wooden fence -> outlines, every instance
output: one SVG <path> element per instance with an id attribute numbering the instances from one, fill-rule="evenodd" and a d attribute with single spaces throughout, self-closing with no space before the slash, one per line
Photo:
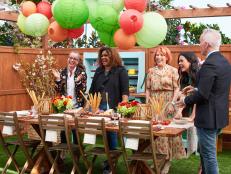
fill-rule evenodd
<path id="1" fill-rule="evenodd" d="M 0 47 L 0 106 L 0 110 L 3 111 L 18 110 L 25 109 L 29 109 L 32 103 L 21 84 L 18 73 L 12 67 L 12 65 L 21 60 L 31 62 L 40 52 L 45 50 L 41 49 L 23 48 L 15 49 L 12 47 Z M 66 59 L 69 53 L 73 50 L 78 51 L 82 56 L 84 52 L 97 52 L 98 49 L 93 48 L 87 49 L 68 49 L 61 48 L 57 49 L 52 49 L 50 50 L 55 58 L 57 63 L 57 68 L 66 66 Z M 199 57 L 203 59 L 203 58 L 200 54 L 200 48 L 197 46 L 168 46 L 172 52 L 173 58 L 171 64 L 177 68 L 177 59 L 179 52 L 184 51 L 194 51 Z M 146 63 L 145 67 L 146 73 L 149 68 L 153 66 L 154 62 L 153 57 L 153 50 L 156 48 L 149 49 L 135 48 L 128 51 L 145 51 L 145 55 Z M 231 64 L 231 45 L 223 45 L 221 48 L 222 53 L 226 56 Z"/>

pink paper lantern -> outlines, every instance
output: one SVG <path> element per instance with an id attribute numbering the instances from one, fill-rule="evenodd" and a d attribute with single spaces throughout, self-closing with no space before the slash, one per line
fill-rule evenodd
<path id="1" fill-rule="evenodd" d="M 22 14 L 26 17 L 27 17 L 32 14 L 35 13 L 36 13 L 37 9 L 36 8 L 36 4 L 30 1 L 26 1 L 21 4 L 21 8 Z"/>
<path id="2" fill-rule="evenodd" d="M 51 7 L 50 3 L 43 1 L 37 4 L 37 13 L 40 13 L 44 15 L 49 19 L 52 17 Z"/>
<path id="3" fill-rule="evenodd" d="M 133 9 L 129 9 L 129 10 L 124 11 L 120 17 L 119 24 L 120 22 L 120 26 L 124 31 L 125 33 L 129 35 L 129 34 L 133 34 L 140 30 L 142 28 L 143 24 L 143 19 L 142 14 L 138 11 Z"/>
<path id="4" fill-rule="evenodd" d="M 71 38 L 77 38 L 81 36 L 83 34 L 84 30 L 84 26 L 83 24 L 80 28 L 72 29 L 68 30 L 68 37 Z"/>
<path id="5" fill-rule="evenodd" d="M 55 21 L 51 23 L 48 28 L 48 35 L 50 39 L 56 42 L 60 42 L 65 40 L 66 38 L 67 40 L 68 34 L 68 30 L 66 29 L 64 29 Z"/>
<path id="6" fill-rule="evenodd" d="M 139 11 L 142 12 L 144 11 L 147 5 L 147 0 L 125 0 L 124 2 L 126 10 L 127 9 L 134 9 Z"/>
<path id="7" fill-rule="evenodd" d="M 117 47 L 121 49 L 128 50 L 126 49 L 130 49 L 134 47 L 136 43 L 136 39 L 135 35 L 131 34 L 133 35 L 128 35 L 121 29 L 119 29 L 115 32 L 114 37 L 114 42 Z"/>

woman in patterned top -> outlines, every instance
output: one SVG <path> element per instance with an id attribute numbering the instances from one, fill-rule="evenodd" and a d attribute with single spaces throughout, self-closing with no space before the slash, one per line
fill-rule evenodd
<path id="1" fill-rule="evenodd" d="M 163 98 L 165 101 L 165 103 L 171 102 L 173 100 L 173 96 L 179 91 L 177 80 L 178 80 L 178 74 L 177 69 L 169 65 L 172 58 L 170 50 L 164 46 L 160 46 L 155 49 L 154 56 L 155 67 L 150 68 L 147 76 L 146 91 L 146 102 L 148 103 L 150 98 L 154 97 L 159 98 Z M 183 145 L 181 136 L 171 138 L 165 137 L 159 137 L 156 139 L 157 153 L 166 154 L 169 161 L 173 159 L 178 159 L 186 157 L 186 153 Z M 167 119 L 167 116 L 171 114 L 172 115 L 174 111 L 173 105 L 169 105 L 169 106 L 166 110 L 165 114 L 162 115 L 162 120 Z M 170 162 L 167 162 L 162 172 L 167 174 L 170 166 Z"/>

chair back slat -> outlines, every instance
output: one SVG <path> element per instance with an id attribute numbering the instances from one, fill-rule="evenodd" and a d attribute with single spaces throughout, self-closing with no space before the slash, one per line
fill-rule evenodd
<path id="1" fill-rule="evenodd" d="M 127 138 L 132 138 L 145 139 L 150 139 L 150 135 L 137 134 L 131 133 L 124 133 L 123 136 Z"/>
<path id="2" fill-rule="evenodd" d="M 39 115 L 39 125 L 41 126 L 42 130 L 65 130 L 64 121 L 64 116 L 55 116 L 43 115 Z"/>
<path id="3" fill-rule="evenodd" d="M 145 139 L 149 138 L 150 140 L 150 129 L 152 129 L 152 127 L 150 126 L 152 126 L 150 122 L 145 123 L 141 123 L 135 122 L 137 123 L 129 122 L 125 122 L 121 121 L 120 124 L 120 134 L 123 136 L 129 135 L 130 136 L 139 137 L 140 135 L 141 139 L 143 136 Z"/>
<path id="4" fill-rule="evenodd" d="M 0 112 L 0 124 L 2 125 L 9 126 L 13 126 L 14 127 L 15 126 L 14 121 L 14 117 L 18 115 L 17 114 L 13 112 L 14 113 L 4 112 Z"/>
<path id="5" fill-rule="evenodd" d="M 83 129 L 80 128 L 78 129 L 79 133 L 84 134 L 89 134 L 102 135 L 102 130 L 98 130 L 90 128 L 91 129 L 87 128 Z"/>

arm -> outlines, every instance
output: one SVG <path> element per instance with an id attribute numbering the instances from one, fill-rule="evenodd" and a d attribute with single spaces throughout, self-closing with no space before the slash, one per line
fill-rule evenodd
<path id="1" fill-rule="evenodd" d="M 151 82 L 151 78 L 150 69 L 147 75 L 146 82 L 146 103 L 150 102 L 149 101 L 150 96 Z"/>
<path id="2" fill-rule="evenodd" d="M 129 80 L 127 72 L 125 68 L 124 68 L 120 71 L 119 76 L 119 83 L 120 83 L 119 85 L 122 96 L 122 100 L 124 101 L 128 101 L 129 91 Z"/>
<path id="3" fill-rule="evenodd" d="M 194 91 L 194 92 L 192 95 L 188 96 L 184 99 L 185 104 L 195 104 L 199 102 L 204 100 L 208 100 L 209 96 L 211 95 L 211 91 L 213 86 L 216 74 L 215 72 L 216 68 L 215 65 L 211 64 L 206 62 L 207 63 L 204 63 L 199 73 L 200 73 L 199 81 L 197 87 L 198 90 Z"/>
<path id="4" fill-rule="evenodd" d="M 189 118 L 189 121 L 194 121 L 195 117 L 196 104 L 194 104 L 192 112 Z"/>

